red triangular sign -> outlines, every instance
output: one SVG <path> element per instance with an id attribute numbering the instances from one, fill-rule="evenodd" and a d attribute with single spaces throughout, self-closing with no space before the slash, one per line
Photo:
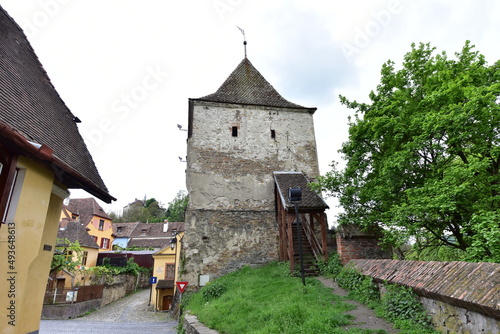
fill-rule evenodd
<path id="1" fill-rule="evenodd" d="M 188 284 L 188 282 L 182 281 L 177 281 L 176 284 L 181 294 L 183 293 L 185 289 Z"/>

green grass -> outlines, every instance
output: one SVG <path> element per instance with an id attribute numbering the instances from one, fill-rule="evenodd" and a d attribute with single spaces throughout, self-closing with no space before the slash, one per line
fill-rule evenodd
<path id="1" fill-rule="evenodd" d="M 349 333 L 353 334 L 386 333 L 383 331 L 364 330 L 354 328 L 346 330 L 342 327 L 351 323 L 352 317 L 343 313 L 353 308 L 352 305 L 342 302 L 342 297 L 333 295 L 331 291 L 314 278 L 306 278 L 306 286 L 304 287 L 300 278 L 290 276 L 288 264 L 278 263 L 273 263 L 263 267 L 254 269 L 247 267 L 220 278 L 206 286 L 197 293 L 184 297 L 185 309 L 197 316 L 199 320 L 207 326 L 225 334 L 243 334 L 247 333 L 258 334 L 315 334 L 326 334 Z"/>

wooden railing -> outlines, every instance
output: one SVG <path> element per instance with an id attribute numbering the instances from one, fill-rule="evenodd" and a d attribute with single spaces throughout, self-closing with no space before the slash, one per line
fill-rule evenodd
<path id="1" fill-rule="evenodd" d="M 306 236 L 309 243 L 312 249 L 314 255 L 317 261 L 321 261 L 323 258 L 322 248 L 320 243 L 315 234 L 313 229 L 311 227 L 311 222 L 304 218 L 303 222 L 305 223 L 301 224 Z"/>

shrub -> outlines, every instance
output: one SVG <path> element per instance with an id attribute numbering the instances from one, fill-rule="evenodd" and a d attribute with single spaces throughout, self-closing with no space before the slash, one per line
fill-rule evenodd
<path id="1" fill-rule="evenodd" d="M 137 277 L 139 273 L 144 272 L 142 273 L 146 273 L 150 270 L 148 268 L 140 267 L 136 262 L 135 264 L 134 259 L 133 257 L 128 259 L 126 265 L 123 267 L 117 267 L 119 271 L 119 273 L 131 274 Z"/>
<path id="2" fill-rule="evenodd" d="M 318 262 L 318 266 L 322 275 L 332 276 L 335 277 L 339 274 L 343 267 L 341 261 L 340 256 L 337 254 L 339 253 L 335 253 L 330 255 L 327 261 L 322 261 Z"/>
<path id="3" fill-rule="evenodd" d="M 379 293 L 377 285 L 374 283 L 372 278 L 368 276 L 364 276 L 357 271 L 354 267 L 350 266 L 351 267 L 344 267 L 337 276 L 338 285 L 350 291 L 351 295 L 363 303 L 376 302 L 379 300 Z"/>
<path id="4" fill-rule="evenodd" d="M 220 282 L 215 281 L 215 282 L 209 284 L 205 286 L 202 290 L 203 297 L 205 301 L 208 301 L 219 298 L 223 293 L 227 291 L 227 287 L 223 284 Z"/>
<path id="5" fill-rule="evenodd" d="M 386 317 L 391 321 L 402 320 L 408 320 L 421 326 L 426 327 L 430 327 L 430 320 L 423 306 L 417 299 L 413 291 L 409 288 L 399 285 L 395 285 L 391 284 L 386 286 L 387 290 L 382 299 L 382 306 Z"/>
<path id="6" fill-rule="evenodd" d="M 93 272 L 94 276 L 93 283 L 91 284 L 99 284 L 106 283 L 108 284 L 113 282 L 113 276 L 118 274 L 118 271 L 112 268 L 110 268 L 106 266 L 96 266 L 89 269 Z"/>

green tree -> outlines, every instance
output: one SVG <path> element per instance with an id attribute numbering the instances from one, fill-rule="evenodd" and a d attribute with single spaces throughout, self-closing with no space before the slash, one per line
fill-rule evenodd
<path id="1" fill-rule="evenodd" d="M 108 215 L 111 219 L 113 223 L 120 223 L 124 222 L 122 218 L 122 215 L 120 215 L 112 211 L 107 213 L 109 214 Z"/>
<path id="2" fill-rule="evenodd" d="M 144 204 L 145 207 L 150 207 L 150 205 L 156 202 L 157 204 L 157 200 L 154 198 L 149 198 L 151 199 L 147 199 Z"/>
<path id="3" fill-rule="evenodd" d="M 108 214 L 114 223 L 131 222 L 137 221 L 155 223 L 162 222 L 166 219 L 175 222 L 180 221 L 184 221 L 184 212 L 188 202 L 186 192 L 180 191 L 172 202 L 169 203 L 168 209 L 164 208 L 163 205 L 154 198 L 146 199 L 143 206 L 139 205 L 132 206 L 125 210 L 121 215 L 114 212 Z"/>
<path id="4" fill-rule="evenodd" d="M 73 272 L 77 270 L 76 268 L 82 265 L 82 260 L 84 249 L 80 245 L 78 241 L 72 242 L 67 239 L 60 239 L 58 238 L 56 242 L 55 252 L 52 258 L 50 274 L 54 274 L 61 270 L 65 270 L 69 272 Z"/>
<path id="5" fill-rule="evenodd" d="M 153 198 L 151 200 L 146 201 L 146 208 L 148 209 L 150 216 L 149 220 L 151 221 L 149 222 L 163 222 L 163 221 L 166 217 L 166 209 L 157 201 Z"/>
<path id="6" fill-rule="evenodd" d="M 339 171 L 335 162 L 332 171 L 319 178 L 314 187 L 336 196 L 344 210 L 339 216 L 339 223 L 356 223 L 364 227 L 380 225 L 385 228 L 384 242 L 393 245 L 405 243 L 412 237 L 416 238 L 418 248 L 446 246 L 460 250 L 467 260 L 500 262 L 500 105 L 500 62 L 489 65 L 467 40 L 461 52 L 455 54 L 456 58 L 450 59 L 445 52 L 434 54 L 435 49 L 428 44 L 412 45 L 411 51 L 405 55 L 402 68 L 396 70 L 394 62 L 388 61 L 382 67 L 380 84 L 369 95 L 371 103 L 359 103 L 340 96 L 342 103 L 355 111 L 355 120 L 349 119 L 349 138 L 339 151 L 346 162 L 345 168 Z"/>
<path id="7" fill-rule="evenodd" d="M 147 222 L 151 216 L 149 211 L 146 207 L 138 206 L 133 206 L 123 211 L 121 218 L 123 222 L 136 222 L 138 221 L 143 222 Z"/>
<path id="8" fill-rule="evenodd" d="M 169 203 L 166 215 L 168 220 L 172 222 L 183 222 L 185 218 L 185 211 L 187 207 L 189 201 L 189 197 L 185 191 L 179 191 L 174 199 Z"/>

